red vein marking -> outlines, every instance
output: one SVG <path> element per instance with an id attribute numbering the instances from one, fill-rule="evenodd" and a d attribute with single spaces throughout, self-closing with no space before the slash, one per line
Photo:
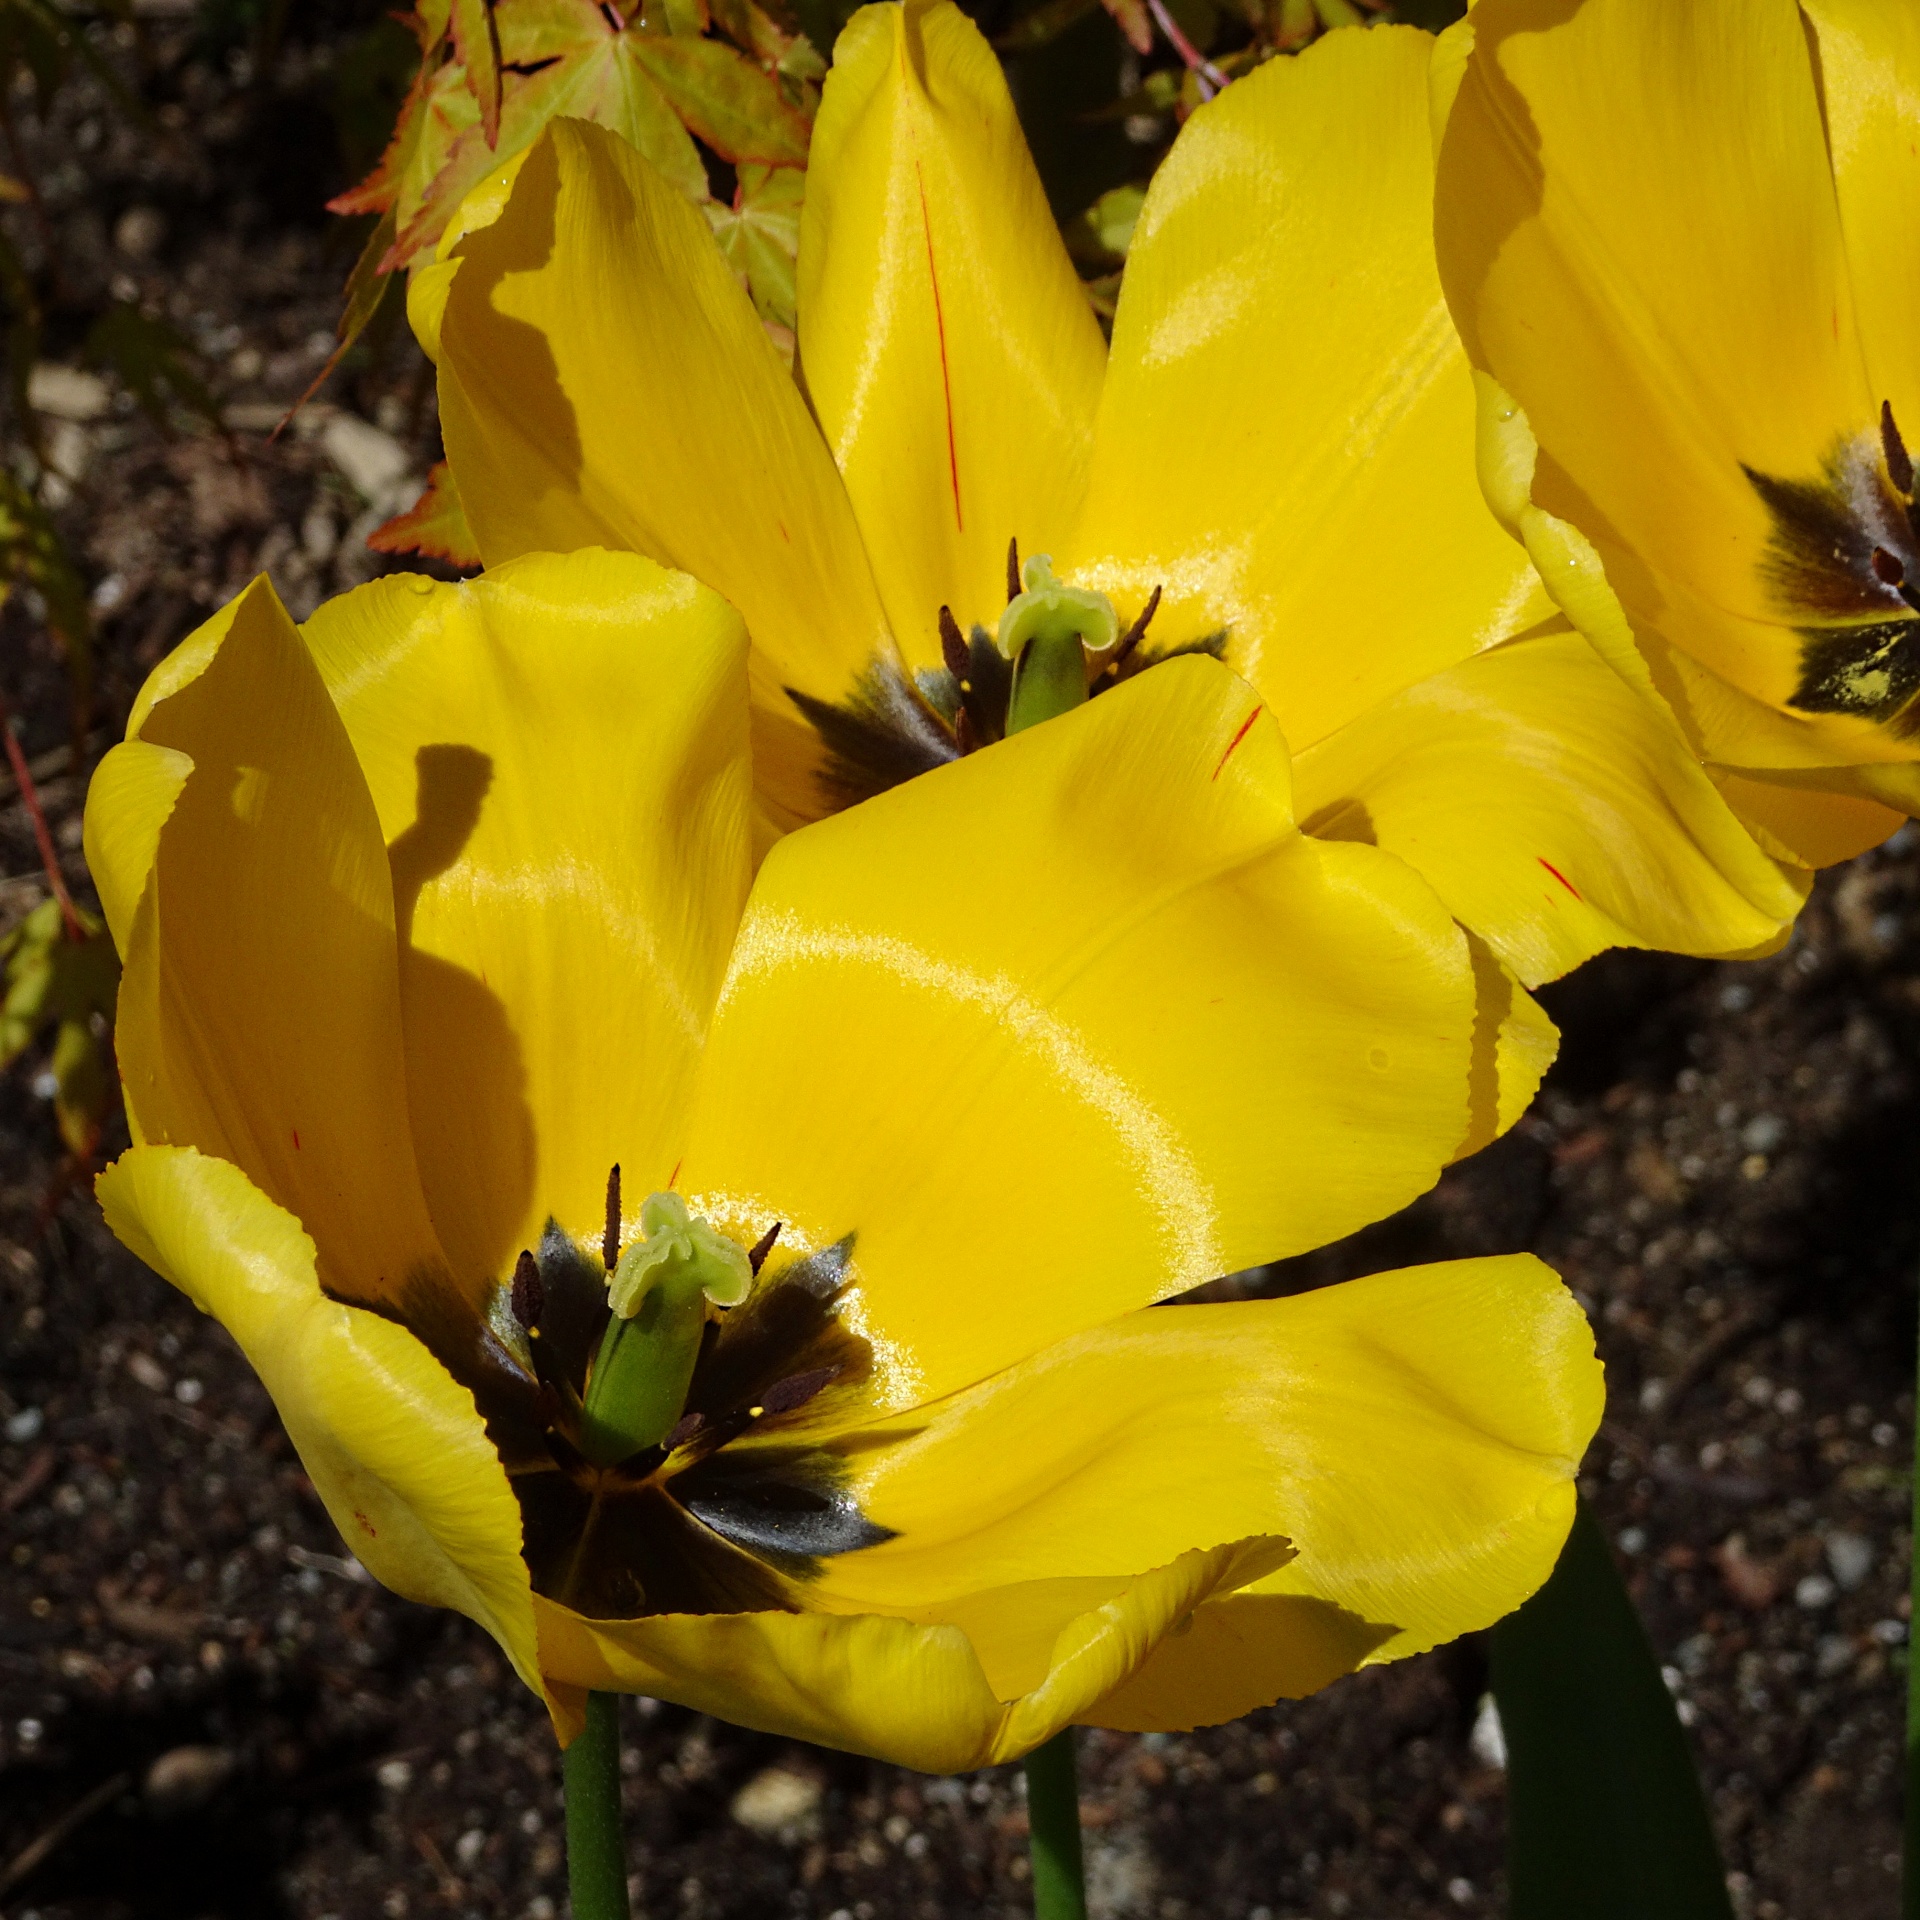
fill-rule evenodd
<path id="1" fill-rule="evenodd" d="M 1210 778 L 1217 780 L 1228 759 L 1246 736 L 1263 709 L 1263 705 L 1257 705 L 1248 715 L 1223 752 Z"/>
<path id="2" fill-rule="evenodd" d="M 297 1151 L 301 1149 L 301 1143 L 299 1134 L 297 1129 L 292 1129 L 291 1134 L 293 1147 Z"/>
<path id="3" fill-rule="evenodd" d="M 673 1189 L 677 1184 L 678 1177 L 681 1169 L 682 1161 L 677 1160 L 669 1180 L 669 1190 Z"/>
<path id="4" fill-rule="evenodd" d="M 917 157 L 915 164 L 921 206 L 930 282 L 934 306 L 940 354 L 946 417 L 950 480 L 958 531 L 965 531 L 958 471 L 951 383 L 942 304 L 939 290 L 923 174 Z"/>
<path id="5" fill-rule="evenodd" d="M 1577 901 L 1581 901 L 1582 897 L 1577 888 L 1550 862 L 1543 857 L 1537 855 L 1538 863 Z"/>

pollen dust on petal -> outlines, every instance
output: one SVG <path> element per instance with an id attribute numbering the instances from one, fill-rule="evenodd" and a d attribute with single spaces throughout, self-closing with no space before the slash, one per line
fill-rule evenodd
<path id="1" fill-rule="evenodd" d="M 1263 705 L 1257 705 L 1248 715 L 1227 745 L 1215 767 L 1211 778 L 1217 780 L 1228 760 L 1244 739 L 1263 710 Z"/>
<path id="2" fill-rule="evenodd" d="M 1542 856 L 1537 856 L 1538 862 L 1576 901 L 1582 901 L 1583 897 L 1578 890 L 1554 865 Z"/>

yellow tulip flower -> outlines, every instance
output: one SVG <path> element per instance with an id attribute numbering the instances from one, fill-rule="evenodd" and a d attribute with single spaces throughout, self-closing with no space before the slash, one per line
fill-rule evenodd
<path id="1" fill-rule="evenodd" d="M 529 551 L 627 547 L 694 574 L 741 610 L 754 642 L 757 780 L 780 824 L 811 818 L 1000 737 L 1008 672 L 991 641 L 1010 593 L 1009 546 L 1114 609 L 1092 663 L 1096 693 L 1182 650 L 1212 651 L 1249 681 L 1290 742 L 1308 830 L 1400 852 L 1526 985 L 1619 943 L 1718 954 L 1776 939 L 1805 891 L 1753 845 L 1666 716 L 1568 628 L 1478 495 L 1471 374 L 1446 314 L 1432 255 L 1428 36 L 1411 29 L 1336 31 L 1299 58 L 1275 60 L 1192 115 L 1145 198 L 1109 352 L 1050 216 L 991 48 L 947 0 L 865 8 L 840 38 L 813 140 L 799 264 L 798 384 L 771 345 L 697 212 L 618 137 L 569 121 L 479 189 L 412 291 L 414 323 L 438 361 L 446 450 L 485 562 Z"/>
<path id="2" fill-rule="evenodd" d="M 754 871 L 746 631 L 719 595 L 630 552 L 514 560 L 465 585 L 385 578 L 324 608 L 302 633 L 260 580 L 156 669 L 89 792 L 86 849 L 125 968 L 116 1038 L 134 1145 L 98 1182 L 115 1233 L 231 1330 L 272 1393 L 311 1478 L 354 1552 L 392 1589 L 479 1620 L 571 1735 L 587 1689 L 641 1690 L 757 1727 L 939 1770 L 1014 1757 L 1072 1721 L 1146 1729 L 1216 1721 L 1497 1619 L 1547 1577 L 1602 1396 L 1588 1327 L 1560 1283 L 1524 1255 L 1400 1272 L 1287 1300 L 1155 1308 L 1200 1279 L 1342 1235 L 1428 1186 L 1492 1096 L 1469 942 L 1425 884 L 1390 853 L 1298 832 L 1280 730 L 1236 676 L 1208 657 L 1177 660 L 1061 717 L 781 840 Z"/>
<path id="3" fill-rule="evenodd" d="M 1541 457 L 1531 505 L 1573 528 L 1602 565 L 1656 681 L 1732 799 L 1779 852 L 1818 865 L 1875 844 L 1920 803 L 1920 534 L 1912 448 L 1920 446 L 1920 14 L 1896 0 L 1482 0 L 1439 158 L 1437 238 L 1449 300 L 1495 411 L 1519 409 Z"/>

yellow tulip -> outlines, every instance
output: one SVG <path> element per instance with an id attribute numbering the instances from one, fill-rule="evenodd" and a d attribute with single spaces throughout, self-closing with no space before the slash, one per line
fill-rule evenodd
<path id="1" fill-rule="evenodd" d="M 125 968 L 116 1041 L 134 1145 L 98 1182 L 115 1233 L 231 1330 L 274 1396 L 312 1480 L 353 1550 L 392 1589 L 480 1621 L 571 1736 L 587 1689 L 642 1690 L 756 1727 L 941 1770 L 1014 1757 L 1072 1721 L 1150 1729 L 1215 1721 L 1492 1622 L 1534 1590 L 1555 1563 L 1602 1392 L 1588 1327 L 1563 1287 L 1527 1256 L 1404 1271 L 1274 1302 L 1155 1307 L 1201 1279 L 1342 1235 L 1428 1186 L 1492 1097 L 1493 1050 L 1470 944 L 1426 886 L 1388 852 L 1297 831 L 1281 734 L 1239 678 L 1208 657 L 1177 660 L 1059 718 L 781 840 L 754 870 L 745 628 L 718 594 L 630 552 L 513 560 L 464 585 L 389 577 L 328 606 L 301 632 L 260 580 L 158 668 L 89 792 L 86 849 Z M 697 1315 L 645 1444 L 606 1442 L 607 1374 L 585 1372 L 609 1315 L 608 1266 L 625 1338 L 646 1339 L 659 1288 Z"/>
<path id="2" fill-rule="evenodd" d="M 1540 466 L 1529 504 L 1603 568 L 1614 594 L 1595 593 L 1592 620 L 1630 628 L 1657 685 L 1731 798 L 1778 854 L 1820 865 L 1874 844 L 1920 807 L 1920 528 L 1910 444 L 1920 448 L 1920 14 L 1889 0 L 1483 0 L 1464 33 L 1471 45 L 1440 151 L 1437 231 L 1444 284 L 1492 408 L 1537 438 Z"/>
<path id="3" fill-rule="evenodd" d="M 633 549 L 694 574 L 741 610 L 754 642 L 756 780 L 777 824 L 809 819 L 999 737 L 1006 679 L 988 641 L 1009 594 L 1009 551 L 1050 556 L 1063 582 L 1107 597 L 1128 640 L 1096 656 L 1095 693 L 1182 649 L 1213 651 L 1249 681 L 1295 753 L 1302 819 L 1322 838 L 1368 840 L 1409 860 L 1520 981 L 1536 985 L 1615 943 L 1721 954 L 1776 940 L 1806 889 L 1753 845 L 1665 713 L 1569 628 L 1478 495 L 1471 372 L 1448 320 L 1431 251 L 1430 37 L 1411 29 L 1336 31 L 1299 58 L 1275 60 L 1194 114 L 1153 182 L 1134 234 L 1110 354 L 1059 239 L 990 47 L 947 0 L 865 8 L 840 39 L 813 140 L 799 262 L 799 385 L 775 352 L 697 212 L 616 136 L 569 121 L 474 195 L 410 302 L 417 330 L 437 357 L 447 451 L 484 560 L 597 545 Z"/>

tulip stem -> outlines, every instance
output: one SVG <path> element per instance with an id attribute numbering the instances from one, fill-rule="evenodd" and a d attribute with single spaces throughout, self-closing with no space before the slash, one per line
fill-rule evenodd
<path id="1" fill-rule="evenodd" d="M 572 1920 L 630 1920 L 621 1802 L 620 1750 L 617 1694 L 595 1691 L 588 1695 L 584 1729 L 565 1750 L 562 1761 Z"/>
<path id="2" fill-rule="evenodd" d="M 1085 1920 L 1086 1911 L 1074 1729 L 1069 1725 L 1027 1756 L 1023 1763 L 1026 1779 L 1035 1920 Z"/>

